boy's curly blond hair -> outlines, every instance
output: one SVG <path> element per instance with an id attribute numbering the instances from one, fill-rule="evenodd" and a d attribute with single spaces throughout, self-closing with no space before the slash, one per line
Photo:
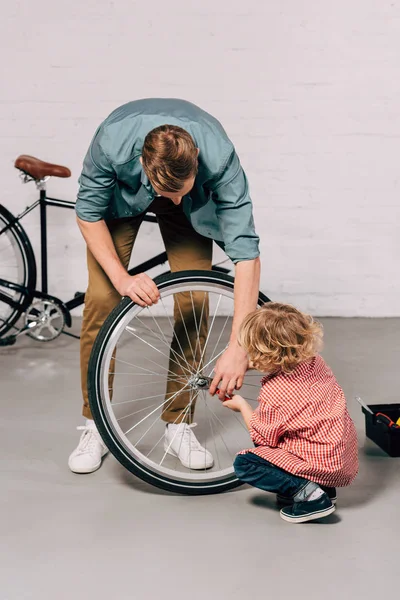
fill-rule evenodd
<path id="1" fill-rule="evenodd" d="M 270 373 L 281 371 L 289 374 L 300 363 L 312 359 L 321 348 L 323 333 L 321 324 L 317 322 L 309 315 L 304 314 L 292 306 L 274 302 L 269 302 L 250 314 L 243 321 L 238 335 L 239 344 L 245 349 L 254 368 L 260 371 Z"/>

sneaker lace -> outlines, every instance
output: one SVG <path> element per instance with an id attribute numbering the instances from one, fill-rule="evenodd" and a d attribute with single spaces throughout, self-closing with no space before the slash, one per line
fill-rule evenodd
<path id="1" fill-rule="evenodd" d="M 77 454 L 82 454 L 87 453 L 92 454 L 96 448 L 96 444 L 100 443 L 99 437 L 96 431 L 91 428 L 84 426 L 78 426 L 77 429 L 79 431 L 83 431 L 80 440 L 77 450 Z"/>
<path id="2" fill-rule="evenodd" d="M 190 450 L 196 451 L 203 450 L 203 449 L 197 438 L 193 432 L 192 430 L 197 426 L 197 423 L 192 423 L 194 424 L 188 425 L 186 424 L 183 434 L 184 441 L 188 443 Z"/>

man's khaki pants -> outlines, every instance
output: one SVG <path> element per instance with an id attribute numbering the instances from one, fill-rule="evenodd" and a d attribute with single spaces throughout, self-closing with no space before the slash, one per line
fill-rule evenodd
<path id="1" fill-rule="evenodd" d="M 179 363 L 192 365 L 195 361 L 198 367 L 207 333 L 208 309 L 208 299 L 204 303 L 204 294 L 199 292 L 176 294 L 174 298 L 174 334 L 171 346 L 169 363 L 170 377 L 167 383 L 165 404 L 162 416 L 164 421 L 178 423 L 182 421 L 190 423 L 193 416 L 194 402 L 190 411 L 184 412 L 190 401 L 190 394 L 186 391 L 176 395 L 172 401 L 167 401 L 183 387 L 182 378 L 187 380 L 187 370 L 181 368 Z M 192 269 L 201 270 L 210 270 L 212 263 L 212 240 L 202 236 L 195 231 L 184 214 L 181 206 L 175 206 L 171 200 L 164 198 L 156 198 L 149 208 L 157 217 L 172 272 Z M 81 380 L 83 399 L 83 415 L 87 418 L 92 418 L 88 400 L 87 383 L 88 364 L 93 344 L 104 321 L 121 298 L 100 265 L 88 249 L 87 254 L 89 280 L 85 300 L 80 346 L 81 370 Z M 107 223 L 118 255 L 124 268 L 128 267 L 134 243 L 144 215 L 120 219 Z M 185 359 L 180 358 L 183 352 Z M 196 324 L 199 331 L 197 335 Z"/>

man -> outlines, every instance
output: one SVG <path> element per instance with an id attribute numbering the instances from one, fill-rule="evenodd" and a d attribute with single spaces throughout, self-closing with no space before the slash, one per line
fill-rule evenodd
<path id="1" fill-rule="evenodd" d="M 211 269 L 213 239 L 222 247 L 235 265 L 234 315 L 228 348 L 217 362 L 210 392 L 214 396 L 218 386 L 220 399 L 241 387 L 248 364 L 247 355 L 237 344 L 237 332 L 244 317 L 256 307 L 260 279 L 259 239 L 255 232 L 247 181 L 232 143 L 217 120 L 193 104 L 179 99 L 145 99 L 126 104 L 113 112 L 98 128 L 84 161 L 76 208 L 78 224 L 88 247 L 87 253 L 89 280 L 85 301 L 81 339 L 81 373 L 85 423 L 79 445 L 69 458 L 70 469 L 75 472 L 90 473 L 100 467 L 102 458 L 107 451 L 101 440 L 91 416 L 87 392 L 87 370 L 92 345 L 103 322 L 122 296 L 128 296 L 141 306 L 152 305 L 159 300 L 158 290 L 151 278 L 144 274 L 129 276 L 127 270 L 135 238 L 144 215 L 149 210 L 156 214 L 172 271 L 191 269 Z M 166 438 L 171 452 L 176 454 L 184 466 L 190 463 L 191 468 L 212 467 L 213 456 L 198 443 L 183 414 L 188 401 L 184 394 L 168 403 L 168 397 L 173 395 L 172 383 L 167 389 L 163 418 L 166 423 Z M 202 323 L 201 337 L 204 341 L 207 324 Z M 179 319 L 175 311 L 175 328 Z"/>

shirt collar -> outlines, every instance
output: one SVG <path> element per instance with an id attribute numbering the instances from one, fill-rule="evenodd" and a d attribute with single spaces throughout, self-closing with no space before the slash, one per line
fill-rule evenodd
<path id="1" fill-rule="evenodd" d="M 268 381 L 280 374 L 282 373 L 279 370 L 274 372 L 266 374 L 262 379 L 261 381 L 261 385 L 263 385 Z"/>
<path id="2" fill-rule="evenodd" d="M 277 375 L 281 375 L 287 377 L 291 377 L 294 375 L 304 374 L 311 369 L 313 369 L 316 361 L 317 356 L 311 359 L 298 364 L 293 371 L 289 373 L 285 373 L 282 371 L 277 371 L 273 373 L 268 374 L 263 377 L 261 381 L 261 385 L 264 385 L 268 381 Z"/>
<path id="3" fill-rule="evenodd" d="M 148 178 L 142 166 L 141 173 L 141 183 L 148 189 L 152 188 L 152 187 Z"/>

